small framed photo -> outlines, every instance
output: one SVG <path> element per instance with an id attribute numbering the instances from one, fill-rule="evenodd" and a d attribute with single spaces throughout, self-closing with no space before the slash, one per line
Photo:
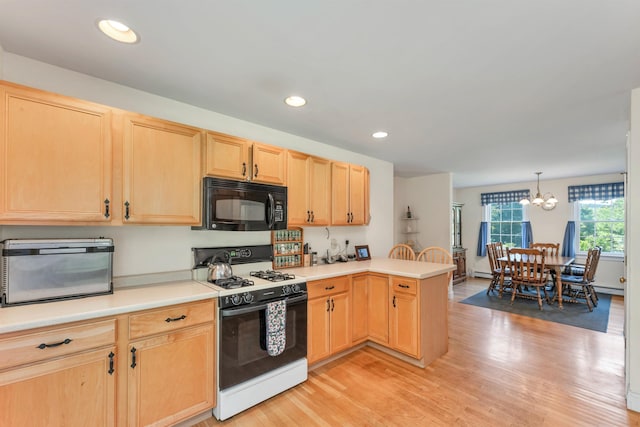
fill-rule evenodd
<path id="1" fill-rule="evenodd" d="M 371 258 L 371 257 L 368 245 L 363 245 L 359 246 L 355 246 L 355 250 L 356 258 L 357 261 L 368 260 L 372 259 Z"/>

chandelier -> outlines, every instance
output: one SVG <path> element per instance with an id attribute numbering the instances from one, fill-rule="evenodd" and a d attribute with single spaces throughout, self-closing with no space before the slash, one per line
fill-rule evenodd
<path id="1" fill-rule="evenodd" d="M 537 176 L 537 192 L 534 198 L 525 198 L 521 199 L 519 203 L 523 205 L 527 205 L 532 204 L 535 206 L 541 207 L 545 210 L 553 210 L 558 202 L 558 199 L 554 195 L 550 193 L 544 193 L 544 195 L 540 192 L 540 188 L 539 184 L 541 172 L 535 172 Z"/>

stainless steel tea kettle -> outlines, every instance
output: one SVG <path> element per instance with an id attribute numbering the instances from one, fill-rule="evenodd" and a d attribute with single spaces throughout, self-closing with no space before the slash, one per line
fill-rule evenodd
<path id="1" fill-rule="evenodd" d="M 208 265 L 209 270 L 208 273 L 208 280 L 212 282 L 219 279 L 229 278 L 233 275 L 232 270 L 230 263 L 230 254 L 226 251 L 221 251 L 210 258 L 210 261 Z"/>

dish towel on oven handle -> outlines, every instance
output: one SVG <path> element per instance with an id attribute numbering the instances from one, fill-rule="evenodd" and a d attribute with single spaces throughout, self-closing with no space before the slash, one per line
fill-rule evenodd
<path id="1" fill-rule="evenodd" d="M 268 303 L 265 311 L 266 321 L 266 342 L 267 352 L 269 356 L 278 356 L 284 351 L 286 344 L 286 300 L 281 300 L 269 303 Z"/>

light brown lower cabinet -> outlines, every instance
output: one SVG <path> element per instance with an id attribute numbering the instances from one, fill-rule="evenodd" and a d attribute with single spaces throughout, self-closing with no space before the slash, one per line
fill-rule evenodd
<path id="1" fill-rule="evenodd" d="M 127 348 L 130 364 L 128 371 L 128 411 L 129 425 L 141 426 L 154 425 L 169 425 L 200 413 L 213 406 L 213 398 L 215 387 L 211 380 L 214 374 L 213 352 L 214 326 L 210 324 L 190 328 L 133 342 Z"/>
<path id="2" fill-rule="evenodd" d="M 344 287 L 348 285 L 350 276 L 342 276 L 308 283 L 309 294 L 308 329 L 308 362 L 312 364 L 356 345 L 368 342 L 375 343 L 406 356 L 418 366 L 425 366 L 448 351 L 448 274 L 444 274 L 424 279 L 419 279 L 375 273 L 362 273 L 351 276 L 351 289 L 347 291 L 352 297 L 350 307 L 351 346 L 332 347 L 332 336 L 330 331 L 340 327 L 330 313 L 332 300 L 320 292 L 337 292 L 336 282 L 342 284 L 341 292 L 347 293 Z"/>
<path id="3" fill-rule="evenodd" d="M 215 406 L 215 302 L 211 300 L 166 307 L 128 315 L 128 342 L 125 355 L 127 376 L 126 385 L 127 426 L 170 425 L 195 415 Z"/>
<path id="4" fill-rule="evenodd" d="M 352 346 L 351 331 L 350 276 L 342 276 L 335 278 L 308 282 L 308 311 L 307 315 L 308 331 L 307 359 L 310 364 L 347 349 Z"/>
<path id="5" fill-rule="evenodd" d="M 172 425 L 215 407 L 215 300 L 205 300 L 105 318 L 4 334 L 0 335 L 0 426 L 121 426 Z"/>
<path id="6" fill-rule="evenodd" d="M 115 333 L 115 320 L 87 322 L 2 335 L 0 339 L 0 426 L 85 426 L 90 425 L 111 426 L 115 425 L 116 410 Z"/>
<path id="7" fill-rule="evenodd" d="M 389 275 L 371 273 L 355 274 L 352 279 L 352 339 L 354 345 L 369 340 L 388 346 L 389 330 Z"/>
<path id="8" fill-rule="evenodd" d="M 420 289 L 416 280 L 399 277 L 391 277 L 391 303 L 389 320 L 390 340 L 389 344 L 392 349 L 396 350 L 418 359 L 421 357 L 420 334 L 420 316 L 419 297 Z"/>
<path id="9" fill-rule="evenodd" d="M 369 282 L 369 274 L 364 274 L 352 275 L 351 321 L 352 325 L 352 341 L 353 345 L 366 341 L 369 336 L 368 308 Z"/>
<path id="10" fill-rule="evenodd" d="M 367 313 L 368 317 L 368 338 L 372 341 L 384 345 L 388 345 L 389 341 L 389 278 L 387 275 L 373 274 L 369 274 L 368 285 Z"/>

